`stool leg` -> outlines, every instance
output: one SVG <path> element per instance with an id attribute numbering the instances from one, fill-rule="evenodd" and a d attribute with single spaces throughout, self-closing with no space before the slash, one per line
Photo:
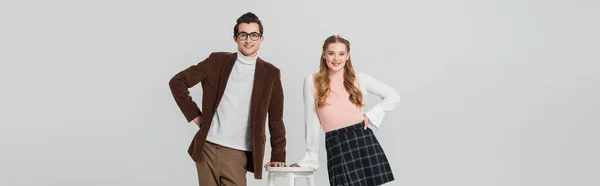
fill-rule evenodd
<path id="1" fill-rule="evenodd" d="M 316 186 L 314 180 L 314 178 L 312 174 L 311 173 L 308 177 L 308 181 L 309 181 L 308 185 L 311 186 Z"/>
<path id="2" fill-rule="evenodd" d="M 268 177 L 268 184 L 266 185 L 271 186 L 275 186 L 276 182 L 275 184 L 275 177 L 273 173 L 274 172 L 269 172 Z"/>
<path id="3" fill-rule="evenodd" d="M 295 186 L 295 175 L 291 174 L 289 176 L 290 182 L 290 186 Z"/>

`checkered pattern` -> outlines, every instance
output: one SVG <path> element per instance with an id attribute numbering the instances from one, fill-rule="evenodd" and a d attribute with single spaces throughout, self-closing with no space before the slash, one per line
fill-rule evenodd
<path id="1" fill-rule="evenodd" d="M 391 168 L 385 155 L 383 150 L 371 129 L 363 130 L 364 122 L 360 123 L 326 133 L 327 163 L 329 178 L 331 186 L 374 186 L 383 184 L 395 180 Z"/>

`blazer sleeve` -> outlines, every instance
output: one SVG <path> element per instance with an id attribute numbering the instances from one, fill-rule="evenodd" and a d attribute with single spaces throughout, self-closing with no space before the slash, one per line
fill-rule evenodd
<path id="1" fill-rule="evenodd" d="M 269 121 L 268 123 L 271 136 L 271 145 L 272 149 L 271 154 L 271 162 L 285 162 L 286 158 L 286 139 L 285 137 L 286 133 L 285 126 L 283 121 L 284 103 L 284 97 L 281 79 L 280 71 L 276 68 L 276 77 L 274 81 L 273 88 L 271 94 L 271 99 L 269 102 L 268 115 Z"/>
<path id="2" fill-rule="evenodd" d="M 195 102 L 193 100 L 188 89 L 205 80 L 207 76 L 207 71 L 211 69 L 209 69 L 209 63 L 214 57 L 214 53 L 209 56 L 209 57 L 195 65 L 193 65 L 182 71 L 176 74 L 169 82 L 170 89 L 175 101 L 188 122 L 192 121 L 195 118 L 202 115 L 202 113 Z"/>

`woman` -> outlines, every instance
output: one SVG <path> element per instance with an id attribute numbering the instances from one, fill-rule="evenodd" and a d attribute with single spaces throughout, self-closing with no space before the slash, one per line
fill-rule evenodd
<path id="1" fill-rule="evenodd" d="M 335 34 L 324 41 L 319 72 L 307 76 L 304 81 L 304 101 L 306 132 L 306 152 L 304 158 L 298 163 L 290 166 L 311 167 L 315 169 L 319 168 L 318 153 L 319 130 L 322 128 L 326 135 L 327 163 L 330 186 L 353 186 L 357 185 L 366 186 L 380 185 L 395 180 L 384 152 L 369 126 L 378 128 L 383 120 L 385 113 L 395 108 L 401 98 L 393 88 L 363 73 L 355 73 L 350 57 L 350 46 L 349 41 Z M 367 92 L 380 96 L 382 100 L 363 114 L 363 99 Z"/>

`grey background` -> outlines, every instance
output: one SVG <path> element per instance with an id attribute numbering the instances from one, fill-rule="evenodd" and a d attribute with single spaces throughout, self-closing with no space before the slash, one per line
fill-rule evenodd
<path id="1" fill-rule="evenodd" d="M 396 88 L 403 98 L 398 108 L 390 112 L 377 135 L 386 151 L 397 179 L 389 185 L 445 186 L 589 186 L 600 185 L 599 117 L 600 19 L 600 2 L 589 0 L 537 0 L 469 1 L 465 0 L 343 1 L 198 1 L 182 0 L 160 1 L 123 0 L 85 1 L 1 1 L 0 6 L 0 80 L 2 87 L 0 99 L 0 185 L 37 185 L 60 186 L 101 185 L 122 186 L 197 185 L 196 170 L 186 151 L 197 127 L 186 122 L 171 96 L 167 83 L 174 74 L 203 59 L 212 51 L 236 51 L 231 36 L 236 17 L 253 10 L 264 22 L 266 36 L 259 55 L 282 69 L 285 94 L 285 120 L 288 133 L 288 163 L 294 163 L 303 156 L 302 78 L 317 69 L 322 42 L 328 35 L 341 34 L 352 42 L 351 54 L 357 70 L 371 75 Z M 327 185 L 326 168 L 317 171 L 317 185 Z M 266 185 L 266 180 L 254 180 L 248 173 L 249 185 Z M 198 87 L 191 90 L 198 101 L 201 92 Z M 323 145 L 320 156 L 324 168 L 325 156 Z M 370 96 L 367 102 L 371 106 L 377 99 Z"/>

